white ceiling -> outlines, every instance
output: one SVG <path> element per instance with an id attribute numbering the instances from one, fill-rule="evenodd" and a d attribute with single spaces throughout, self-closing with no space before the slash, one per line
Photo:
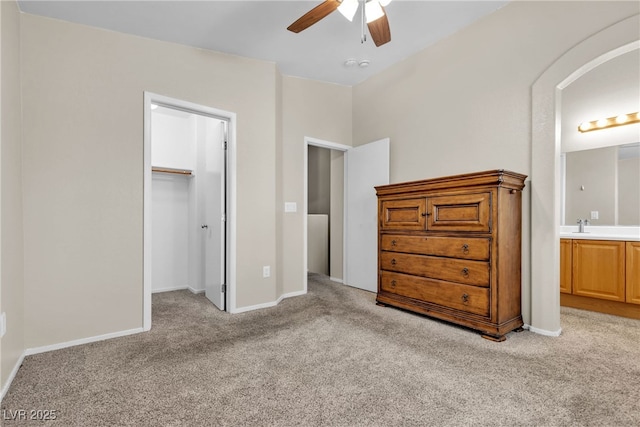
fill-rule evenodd
<path id="1" fill-rule="evenodd" d="M 386 9 L 391 29 L 392 41 L 377 48 L 370 39 L 364 44 L 360 43 L 361 23 L 348 21 L 337 11 L 301 33 L 297 34 L 287 31 L 286 27 L 322 1 L 285 1 L 186 1 L 182 0 L 164 1 L 39 1 L 23 0 L 18 2 L 21 10 L 25 12 L 165 41 L 253 58 L 275 62 L 283 74 L 346 85 L 354 85 L 465 27 L 505 5 L 509 1 L 466 1 L 394 0 Z M 351 58 L 370 61 L 369 68 L 345 67 L 344 61 Z"/>

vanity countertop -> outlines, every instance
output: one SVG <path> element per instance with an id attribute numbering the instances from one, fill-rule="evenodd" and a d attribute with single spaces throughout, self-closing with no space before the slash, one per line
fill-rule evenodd
<path id="1" fill-rule="evenodd" d="M 636 226 L 585 226 L 585 233 L 578 232 L 578 225 L 574 226 L 560 226 L 560 237 L 567 239 L 601 240 L 637 241 L 640 241 L 640 227 Z"/>

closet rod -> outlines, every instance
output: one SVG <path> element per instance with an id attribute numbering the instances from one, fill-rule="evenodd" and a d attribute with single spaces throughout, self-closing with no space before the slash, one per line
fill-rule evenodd
<path id="1" fill-rule="evenodd" d="M 192 175 L 192 171 L 190 170 L 180 169 L 176 169 L 161 167 L 152 167 L 152 172 L 168 173 L 172 174 L 185 175 Z"/>

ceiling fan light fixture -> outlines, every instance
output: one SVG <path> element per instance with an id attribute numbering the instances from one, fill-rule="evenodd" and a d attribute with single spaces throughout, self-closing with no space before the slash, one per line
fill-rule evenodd
<path id="1" fill-rule="evenodd" d="M 377 19 L 382 18 L 385 14 L 383 10 L 379 1 L 377 0 L 370 0 L 365 3 L 366 23 L 370 23 L 377 20 Z"/>
<path id="2" fill-rule="evenodd" d="M 338 8 L 338 10 L 344 17 L 352 22 L 358 8 L 359 4 L 358 0 L 343 0 Z"/>

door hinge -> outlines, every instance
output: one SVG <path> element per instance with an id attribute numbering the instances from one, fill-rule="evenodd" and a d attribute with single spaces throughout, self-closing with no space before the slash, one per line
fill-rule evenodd
<path id="1" fill-rule="evenodd" d="M 223 149 L 226 150 L 227 150 L 227 146 L 228 144 L 226 140 L 223 142 Z"/>
<path id="2" fill-rule="evenodd" d="M 221 220 L 223 221 L 221 222 L 225 222 L 226 220 L 226 214 L 222 214 Z"/>
<path id="3" fill-rule="evenodd" d="M 221 287 L 221 291 L 222 293 L 226 293 L 227 286 L 226 284 L 222 284 Z"/>

